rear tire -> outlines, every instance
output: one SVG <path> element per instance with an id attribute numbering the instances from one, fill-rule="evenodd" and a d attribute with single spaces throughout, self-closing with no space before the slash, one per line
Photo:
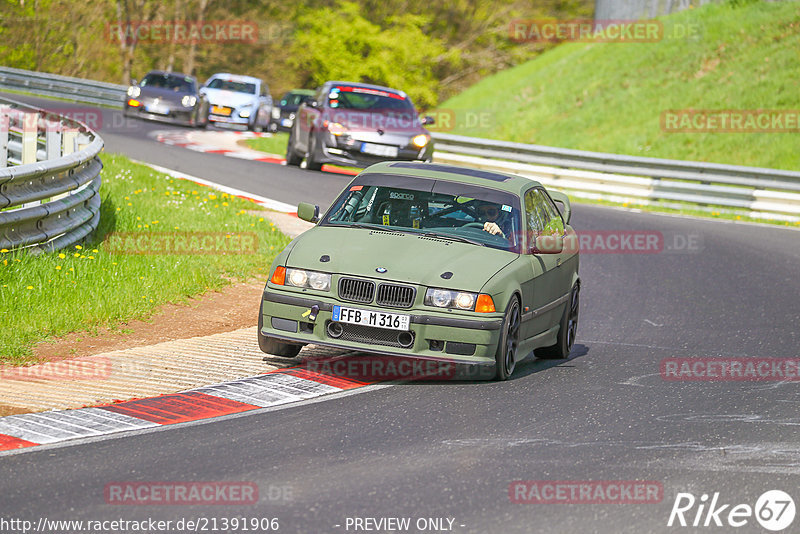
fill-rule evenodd
<path id="1" fill-rule="evenodd" d="M 514 297 L 509 304 L 502 325 L 502 331 L 495 358 L 496 371 L 495 378 L 499 381 L 507 380 L 513 372 L 516 364 L 517 351 L 519 343 L 519 333 L 521 320 L 520 313 L 520 307 L 518 299 Z"/>
<path id="2" fill-rule="evenodd" d="M 262 334 L 263 316 L 260 309 L 259 311 L 258 328 L 258 333 L 257 331 L 259 347 L 262 352 L 275 356 L 287 358 L 293 358 L 297 356 L 301 349 L 302 345 L 283 343 Z"/>
<path id="3" fill-rule="evenodd" d="M 580 284 L 576 283 L 572 288 L 570 296 L 561 318 L 556 344 L 548 347 L 539 348 L 534 351 L 536 357 L 543 359 L 564 359 L 568 358 L 574 343 L 578 324 L 579 306 L 579 298 Z"/>
<path id="4" fill-rule="evenodd" d="M 293 166 L 299 166 L 302 161 L 302 158 L 296 154 L 294 147 L 294 128 L 290 132 L 289 139 L 287 143 L 286 158 L 286 164 Z"/>

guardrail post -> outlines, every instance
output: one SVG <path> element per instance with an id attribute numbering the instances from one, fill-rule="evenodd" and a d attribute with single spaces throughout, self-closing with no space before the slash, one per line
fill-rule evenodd
<path id="1" fill-rule="evenodd" d="M 8 167 L 8 147 L 10 123 L 9 106 L 0 106 L 0 168 Z"/>
<path id="2" fill-rule="evenodd" d="M 46 146 L 46 160 L 53 160 L 61 157 L 62 146 L 61 133 L 59 126 L 59 123 L 52 120 L 47 120 L 46 125 L 46 134 L 45 138 Z"/>
<path id="3" fill-rule="evenodd" d="M 38 113 L 24 113 L 22 116 L 22 137 L 21 142 L 22 146 L 21 155 L 21 164 L 37 163 L 37 145 L 38 123 Z"/>
<path id="4" fill-rule="evenodd" d="M 62 139 L 63 146 L 62 151 L 62 155 L 68 155 L 73 153 L 77 151 L 77 131 L 71 129 L 67 129 L 63 132 Z"/>

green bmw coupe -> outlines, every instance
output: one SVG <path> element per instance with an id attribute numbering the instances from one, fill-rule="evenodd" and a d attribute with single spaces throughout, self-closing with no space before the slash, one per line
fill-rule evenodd
<path id="1" fill-rule="evenodd" d="M 534 351 L 541 358 L 567 358 L 575 340 L 579 308 L 579 259 L 576 236 L 569 224 L 571 209 L 567 195 L 546 189 L 539 183 L 519 176 L 432 163 L 386 162 L 371 166 L 354 178 L 320 219 L 319 207 L 302 202 L 298 207 L 298 217 L 318 224 L 291 242 L 275 259 L 262 297 L 258 336 L 261 350 L 274 356 L 295 357 L 305 343 L 336 347 L 378 354 L 466 365 L 501 380 L 509 378 L 517 362 Z"/>

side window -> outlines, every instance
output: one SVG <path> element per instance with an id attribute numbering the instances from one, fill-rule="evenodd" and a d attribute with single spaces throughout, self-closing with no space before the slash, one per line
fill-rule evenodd
<path id="1" fill-rule="evenodd" d="M 529 238 L 529 242 L 533 242 L 537 236 L 542 235 L 545 225 L 545 221 L 542 220 L 540 212 L 537 208 L 539 195 L 538 191 L 535 188 L 526 193 L 524 199 L 527 230 Z"/>
<path id="2" fill-rule="evenodd" d="M 553 202 L 547 194 L 542 193 L 543 204 L 548 214 L 550 220 L 549 225 L 549 235 L 563 235 L 565 231 L 563 220 Z"/>

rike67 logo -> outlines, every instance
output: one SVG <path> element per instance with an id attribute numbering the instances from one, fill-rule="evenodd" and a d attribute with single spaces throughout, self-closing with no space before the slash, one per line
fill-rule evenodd
<path id="1" fill-rule="evenodd" d="M 762 494 L 756 501 L 754 507 L 747 504 L 741 504 L 733 505 L 721 502 L 719 492 L 715 492 L 709 501 L 709 494 L 703 494 L 698 500 L 692 493 L 677 493 L 669 518 L 667 526 L 718 527 L 726 526 L 736 528 L 751 524 L 752 517 L 765 529 L 775 532 L 784 530 L 793 523 L 796 512 L 795 502 L 786 492 L 779 490 L 770 490 Z"/>

